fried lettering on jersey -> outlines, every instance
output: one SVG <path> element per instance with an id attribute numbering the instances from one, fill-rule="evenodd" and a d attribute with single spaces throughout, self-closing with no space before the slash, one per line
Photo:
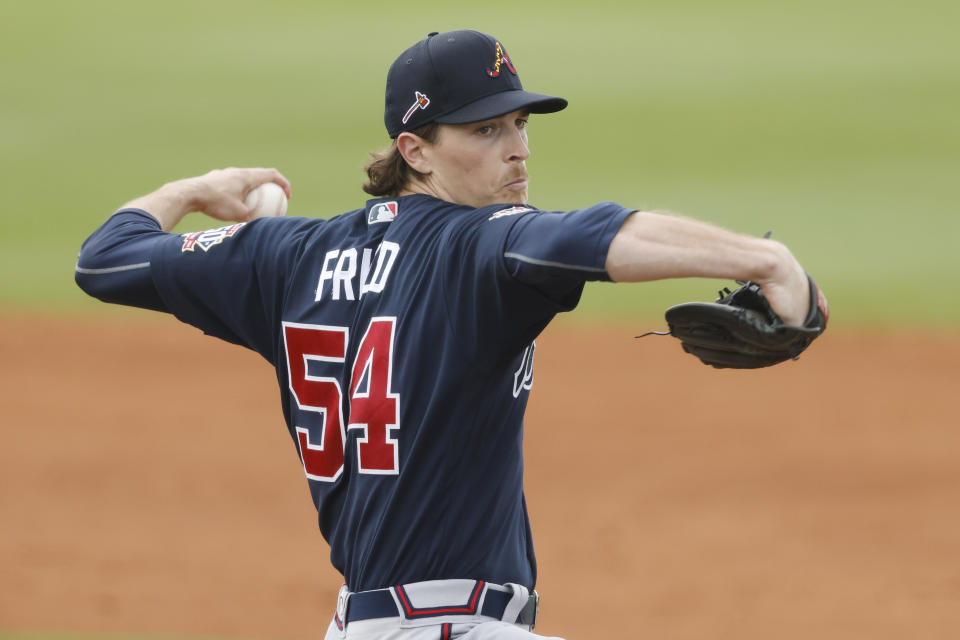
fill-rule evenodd
<path id="1" fill-rule="evenodd" d="M 355 300 L 368 293 L 379 293 L 383 291 L 400 249 L 397 243 L 385 241 L 375 249 L 365 247 L 360 254 L 357 248 L 337 249 L 326 252 L 323 262 L 315 297 L 315 302 L 324 299 L 325 289 L 329 300 Z"/>

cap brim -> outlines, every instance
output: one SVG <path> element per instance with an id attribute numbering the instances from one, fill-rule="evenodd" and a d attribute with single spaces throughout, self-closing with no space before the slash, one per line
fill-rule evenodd
<path id="1" fill-rule="evenodd" d="M 566 99 L 520 90 L 496 93 L 473 102 L 450 113 L 445 114 L 436 118 L 436 122 L 446 124 L 460 124 L 480 121 L 496 117 L 519 110 L 525 109 L 532 113 L 552 113 L 564 109 L 568 103 Z"/>

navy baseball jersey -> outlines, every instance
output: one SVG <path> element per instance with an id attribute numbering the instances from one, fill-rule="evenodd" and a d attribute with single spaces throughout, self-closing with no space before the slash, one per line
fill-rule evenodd
<path id="1" fill-rule="evenodd" d="M 475 210 L 419 194 L 392 199 L 371 199 L 364 208 L 331 219 L 265 218 L 189 234 L 164 233 L 155 218 L 139 210 L 124 210 L 114 215 L 84 243 L 77 267 L 77 283 L 102 300 L 166 311 L 212 335 L 254 349 L 276 367 L 284 416 L 308 481 L 322 533 L 331 546 L 331 560 L 353 592 L 433 579 L 469 578 L 534 587 L 536 566 L 523 490 L 523 416 L 533 379 L 534 340 L 556 313 L 575 307 L 585 281 L 608 279 L 604 266 L 609 243 L 631 211 L 611 202 L 572 212 L 544 212 L 528 206 L 495 205 Z"/>

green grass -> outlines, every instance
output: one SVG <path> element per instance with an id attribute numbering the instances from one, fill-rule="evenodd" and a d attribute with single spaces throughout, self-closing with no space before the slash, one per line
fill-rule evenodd
<path id="1" fill-rule="evenodd" d="M 574 2 L 486 2 L 460 7 L 438 1 L 404 5 L 369 1 L 341 7 L 312 2 L 82 2 L 5 3 L 0 10 L 0 170 L 5 188 L 0 225 L 0 307 L 87 309 L 94 305 L 71 282 L 78 245 L 116 206 L 167 181 L 221 166 L 278 166 L 294 183 L 293 215 L 328 216 L 361 205 L 361 170 L 367 151 L 383 146 L 382 97 L 386 67 L 403 48 L 429 31 L 473 26 L 502 38 L 529 89 L 567 96 L 572 104 L 565 112 L 531 122 L 532 201 L 543 208 L 570 209 L 609 199 L 638 207 L 680 212 L 749 233 L 775 232 L 822 283 L 838 323 L 960 326 L 960 300 L 954 280 L 959 273 L 960 203 L 960 50 L 954 42 L 960 9 L 951 1 L 782 3 L 754 1 Z M 623 287 L 591 286 L 582 307 L 591 316 L 649 315 L 686 298 L 710 299 L 720 283 L 697 281 Z M 195 216 L 183 228 L 210 226 Z"/>

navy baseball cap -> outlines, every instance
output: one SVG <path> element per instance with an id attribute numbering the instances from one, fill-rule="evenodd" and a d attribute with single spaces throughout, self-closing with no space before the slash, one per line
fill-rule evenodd
<path id="1" fill-rule="evenodd" d="M 390 137 L 395 139 L 401 132 L 414 130 L 429 123 L 460 124 L 494 118 L 522 108 L 534 113 L 550 113 L 563 110 L 568 102 L 562 98 L 524 91 L 518 75 L 516 64 L 499 41 L 487 34 L 467 29 L 441 33 L 432 33 L 399 56 L 390 67 L 387 78 L 384 121 Z"/>

